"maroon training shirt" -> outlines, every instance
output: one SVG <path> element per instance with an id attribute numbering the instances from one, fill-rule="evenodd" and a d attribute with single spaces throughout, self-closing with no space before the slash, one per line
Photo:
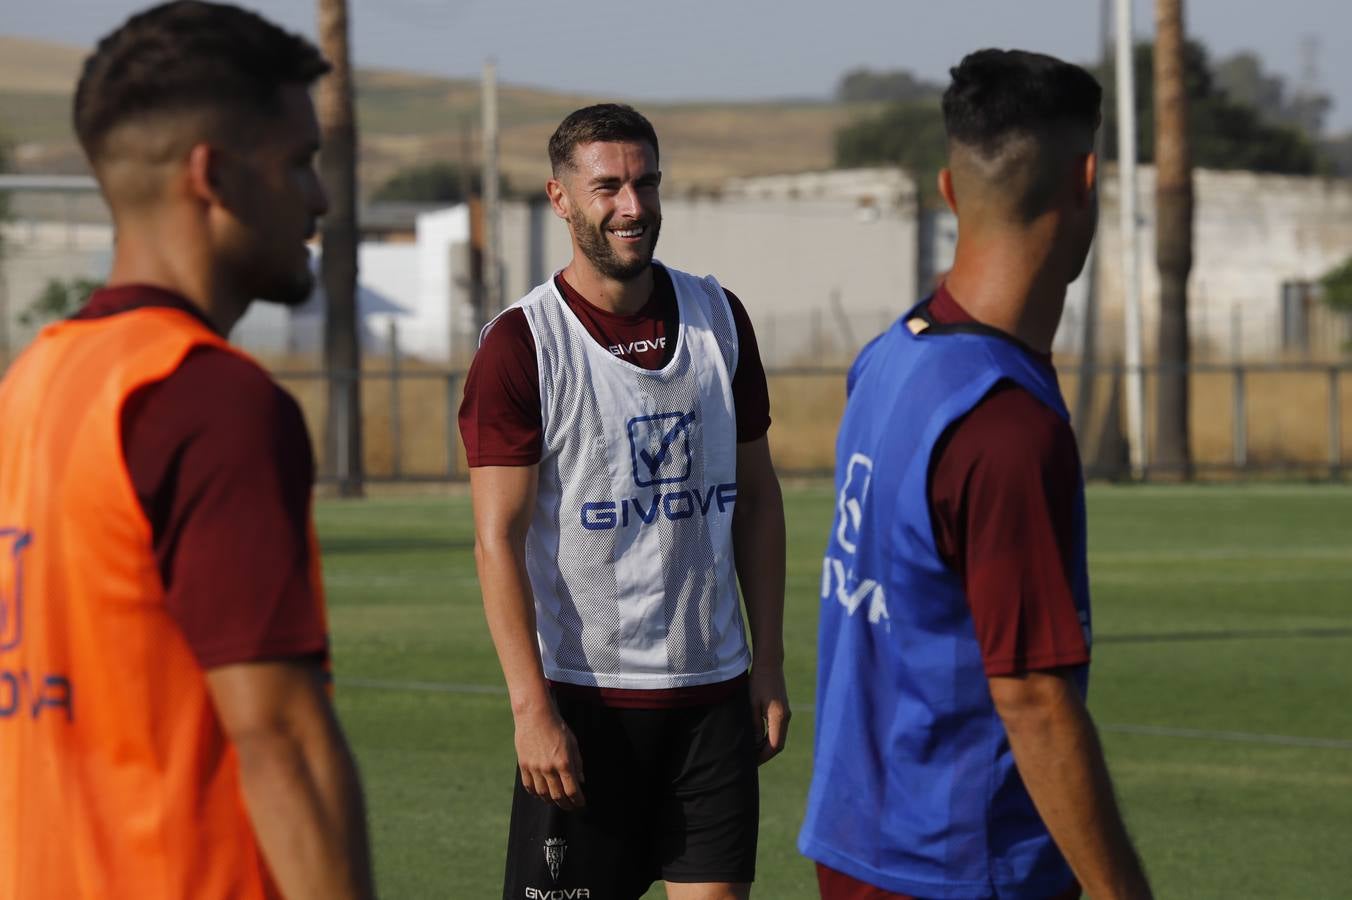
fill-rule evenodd
<path id="1" fill-rule="evenodd" d="M 534 339 L 522 310 L 514 309 L 503 315 L 485 337 L 467 375 L 458 421 L 470 466 L 527 466 L 539 463 L 544 452 L 538 367 Z M 680 313 L 670 276 L 661 265 L 654 265 L 653 295 L 634 315 L 613 314 L 590 303 L 559 274 L 553 279 L 564 300 L 592 337 L 611 353 L 641 368 L 656 370 L 665 365 L 674 353 Z M 738 336 L 738 366 L 731 378 L 739 444 L 756 440 L 765 435 L 770 425 L 768 387 L 753 328 L 740 300 L 725 288 Z M 608 706 L 651 709 L 714 704 L 733 694 L 746 675 L 728 681 L 673 689 L 639 690 L 599 688 L 553 682 L 555 690 L 600 701 Z"/>
<path id="2" fill-rule="evenodd" d="M 1074 504 L 1080 465 L 1073 432 L 1068 424 L 1020 386 L 1005 381 L 942 436 L 931 464 L 929 499 L 936 544 L 945 562 L 962 577 L 988 676 L 1002 676 L 1087 663 L 1089 658 L 1073 600 L 1069 561 L 1074 549 Z M 816 868 L 822 900 L 911 900 L 915 898 L 881 889 L 818 863 Z M 970 324 L 976 322 L 942 285 L 929 303 L 929 315 L 937 324 Z M 1074 900 L 1082 895 L 1076 885 L 1053 900 Z M 1034 353 L 1050 369 L 1051 355 Z"/>
<path id="3" fill-rule="evenodd" d="M 1003 382 L 940 439 L 931 465 L 930 506 L 937 548 L 948 565 L 962 577 L 988 676 L 1003 676 L 1084 664 L 1090 659 L 1074 602 L 1070 562 L 1075 549 L 1075 498 L 1079 483 L 1080 463 L 1072 427 L 1022 387 Z M 940 325 L 975 322 L 942 285 L 930 303 L 929 314 Z M 1051 369 L 1051 355 L 1035 354 Z"/>
<path id="4" fill-rule="evenodd" d="M 530 466 L 539 462 L 544 449 L 536 349 L 524 312 L 514 308 L 498 319 L 477 352 L 467 376 L 458 422 L 470 466 Z M 678 307 L 670 276 L 661 265 L 654 265 L 653 295 L 642 309 L 631 315 L 613 314 L 591 304 L 559 275 L 553 279 L 565 301 L 593 338 L 615 355 L 641 368 L 656 370 L 665 365 L 675 350 Z M 737 423 L 737 442 L 744 443 L 763 437 L 770 424 L 768 390 L 754 332 L 741 301 L 726 288 L 739 342 L 737 369 L 731 380 Z"/>
<path id="5" fill-rule="evenodd" d="M 302 413 L 292 397 L 256 366 L 220 348 L 205 347 L 192 351 L 171 375 L 130 395 L 122 412 L 122 450 L 132 485 L 151 526 L 155 554 L 166 591 L 166 606 L 204 669 L 257 660 L 324 656 L 328 638 L 310 584 L 309 516 L 315 466 Z M 124 286 L 96 291 L 75 319 L 95 319 L 149 306 L 183 310 L 211 326 L 201 311 L 186 299 L 152 286 Z"/>

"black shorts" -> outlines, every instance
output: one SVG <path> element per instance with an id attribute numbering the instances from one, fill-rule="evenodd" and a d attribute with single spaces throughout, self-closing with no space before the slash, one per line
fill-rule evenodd
<path id="1" fill-rule="evenodd" d="M 657 710 L 606 707 L 592 700 L 554 693 L 561 715 L 576 736 L 583 761 L 585 808 L 569 812 L 527 793 L 517 771 L 507 854 L 503 900 L 637 900 L 657 879 L 685 883 L 723 882 L 748 883 L 754 880 L 759 814 L 757 751 L 746 680 L 730 697 L 713 705 Z"/>

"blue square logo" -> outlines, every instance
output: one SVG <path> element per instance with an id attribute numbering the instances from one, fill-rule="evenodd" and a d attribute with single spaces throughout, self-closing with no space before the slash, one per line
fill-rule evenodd
<path id="1" fill-rule="evenodd" d="M 11 650 L 20 644 L 23 633 L 23 552 L 30 543 L 32 536 L 30 532 L 12 528 L 0 528 L 0 652 Z"/>
<path id="2" fill-rule="evenodd" d="M 695 413 L 672 412 L 632 418 L 626 423 L 636 486 L 645 487 L 683 482 L 689 478 L 692 470 L 691 453 L 691 430 L 695 422 Z"/>

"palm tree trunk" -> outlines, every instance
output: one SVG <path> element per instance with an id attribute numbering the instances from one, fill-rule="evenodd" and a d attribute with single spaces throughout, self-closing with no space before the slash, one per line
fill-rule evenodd
<path id="1" fill-rule="evenodd" d="M 333 69 L 318 85 L 317 110 L 322 132 L 321 173 L 330 207 L 323 221 L 321 276 L 327 301 L 324 336 L 325 366 L 328 378 L 328 398 L 326 424 L 326 470 L 337 477 L 341 496 L 360 496 L 364 490 L 360 390 L 360 352 L 357 317 L 356 132 L 349 47 L 348 10 L 346 0 L 318 0 L 318 29 L 321 48 Z"/>
<path id="2" fill-rule="evenodd" d="M 1187 310 L 1187 282 L 1192 263 L 1193 191 L 1187 121 L 1187 101 L 1184 76 L 1183 0 L 1156 0 L 1156 42 L 1154 50 L 1156 198 L 1156 254 L 1160 285 L 1158 336 L 1158 360 L 1161 368 L 1157 393 L 1157 462 L 1166 472 L 1187 479 L 1192 475 L 1189 430 L 1189 387 L 1187 367 L 1190 353 Z"/>

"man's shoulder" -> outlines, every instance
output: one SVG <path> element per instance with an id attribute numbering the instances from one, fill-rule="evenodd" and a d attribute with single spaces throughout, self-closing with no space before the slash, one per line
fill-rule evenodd
<path id="1" fill-rule="evenodd" d="M 263 425 L 290 430 L 297 428 L 304 430 L 304 419 L 299 403 L 260 363 L 221 344 L 203 344 L 193 348 L 157 391 L 163 402 L 174 403 L 194 411 L 201 421 L 226 430 L 246 425 Z"/>
<path id="2" fill-rule="evenodd" d="M 949 442 L 949 450 L 960 452 L 965 448 L 972 461 L 988 471 L 1002 472 L 1014 478 L 1031 471 L 1042 471 L 1059 466 L 1076 455 L 1074 434 L 1069 422 L 1026 388 L 1011 380 L 1002 380 L 955 425 L 953 437 Z"/>
<path id="3" fill-rule="evenodd" d="M 487 362 L 504 356 L 517 357 L 524 355 L 534 356 L 536 351 L 534 334 L 523 306 L 519 303 L 505 310 L 485 326 L 474 362 L 477 367 L 482 361 Z"/>

